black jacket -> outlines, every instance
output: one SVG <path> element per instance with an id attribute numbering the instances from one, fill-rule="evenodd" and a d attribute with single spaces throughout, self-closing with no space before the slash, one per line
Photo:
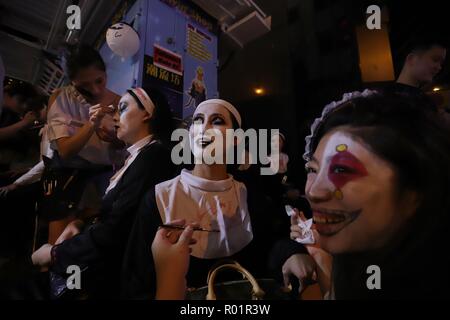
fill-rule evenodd
<path id="1" fill-rule="evenodd" d="M 88 226 L 83 232 L 71 239 L 65 241 L 52 249 L 52 262 L 51 271 L 60 275 L 66 276 L 67 267 L 71 265 L 78 265 L 82 271 L 82 287 L 89 292 L 91 297 L 98 296 L 102 298 L 119 296 L 120 287 L 119 281 L 122 270 L 123 256 L 128 241 L 131 228 L 134 223 L 139 204 L 146 191 L 162 181 L 172 178 L 175 170 L 170 157 L 170 151 L 158 142 L 145 146 L 135 160 L 125 172 L 118 184 L 103 198 L 99 220 L 95 223 Z"/>

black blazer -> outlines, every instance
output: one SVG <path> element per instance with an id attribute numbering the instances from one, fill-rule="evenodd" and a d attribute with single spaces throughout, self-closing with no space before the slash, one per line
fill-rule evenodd
<path id="1" fill-rule="evenodd" d="M 173 178 L 175 171 L 170 156 L 170 152 L 160 142 L 146 145 L 134 161 L 125 172 L 115 188 L 110 191 L 103 199 L 99 219 L 96 223 L 89 225 L 83 232 L 59 245 L 54 246 L 52 250 L 53 262 L 50 270 L 60 275 L 67 277 L 66 270 L 69 265 L 78 265 L 82 271 L 82 287 L 89 292 L 91 297 L 117 297 L 119 293 L 119 282 L 122 266 L 123 255 L 127 244 L 131 228 L 135 220 L 137 210 L 141 199 L 147 190 L 153 188 L 157 183 Z"/>

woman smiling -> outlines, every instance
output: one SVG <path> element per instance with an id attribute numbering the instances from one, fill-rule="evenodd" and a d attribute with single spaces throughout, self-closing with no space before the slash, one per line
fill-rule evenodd
<path id="1" fill-rule="evenodd" d="M 330 294 L 337 299 L 392 298 L 428 298 L 448 296 L 449 274 L 449 257 L 445 253 L 446 247 L 445 236 L 448 232 L 450 207 L 449 186 L 450 177 L 449 134 L 435 114 L 416 107 L 414 102 L 394 96 L 382 96 L 375 94 L 367 97 L 359 97 L 339 105 L 323 115 L 309 138 L 305 155 L 308 176 L 305 189 L 307 198 L 312 208 L 315 232 L 318 247 L 308 247 L 321 270 L 333 270 L 328 276 L 331 280 Z M 374 266 L 378 267 L 381 286 L 375 290 L 368 285 L 369 271 Z M 300 236 L 302 229 L 297 225 L 299 215 L 292 217 L 291 238 L 295 239 Z M 437 281 L 426 274 L 430 265 L 438 268 Z M 331 267 L 327 254 L 333 258 Z"/>

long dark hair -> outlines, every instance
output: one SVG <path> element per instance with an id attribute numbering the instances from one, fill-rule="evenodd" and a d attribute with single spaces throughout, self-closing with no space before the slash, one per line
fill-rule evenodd
<path id="1" fill-rule="evenodd" d="M 437 113 L 427 110 L 415 100 L 393 95 L 377 95 L 367 97 L 357 98 L 343 104 L 332 113 L 321 127 L 312 143 L 312 150 L 316 149 L 320 139 L 328 132 L 337 127 L 345 126 L 347 132 L 366 145 L 372 152 L 392 165 L 396 175 L 395 183 L 398 197 L 405 191 L 413 191 L 419 195 L 420 202 L 414 216 L 408 224 L 388 246 L 379 251 L 335 256 L 333 268 L 333 282 L 336 298 L 380 298 L 428 297 L 448 295 L 450 266 L 447 251 L 446 241 L 449 229 L 450 199 L 450 132 Z M 366 269 L 370 264 L 379 264 L 381 269 L 382 290 L 368 290 L 366 284 L 368 276 Z M 436 283 L 437 279 L 426 278 L 428 273 L 438 265 L 442 266 L 441 284 Z"/>

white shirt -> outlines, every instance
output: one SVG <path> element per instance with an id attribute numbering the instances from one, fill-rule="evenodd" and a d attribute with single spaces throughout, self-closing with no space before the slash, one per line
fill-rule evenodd
<path id="1" fill-rule="evenodd" d="M 194 232 L 193 237 L 197 242 L 192 248 L 192 256 L 200 258 L 218 258 L 230 256 L 244 248 L 253 239 L 253 235 L 249 212 L 247 206 L 247 191 L 244 184 L 234 180 L 230 174 L 227 180 L 215 181 L 205 179 L 195 176 L 189 170 L 183 170 L 180 175 L 171 180 L 163 182 L 155 186 L 156 203 L 163 223 L 169 223 L 174 220 L 185 219 L 187 223 L 197 222 L 201 228 L 209 230 L 217 230 L 221 232 Z"/>
<path id="2" fill-rule="evenodd" d="M 36 182 L 40 180 L 43 173 L 45 166 L 42 160 L 38 163 L 26 173 L 17 179 L 14 183 L 15 184 L 23 186 L 29 185 Z M 41 137 L 40 149 L 41 157 L 45 156 L 51 159 L 53 155 L 53 151 L 50 147 L 50 142 L 48 138 L 48 126 L 47 124 L 40 130 L 39 134 Z"/>
<path id="3" fill-rule="evenodd" d="M 57 150 L 55 140 L 60 138 L 73 136 L 83 125 L 89 121 L 89 109 L 91 106 L 77 90 L 72 85 L 61 89 L 59 94 L 50 108 L 48 113 L 47 120 L 49 128 L 49 138 L 53 150 Z M 77 155 L 93 164 L 112 165 L 109 150 L 109 143 L 101 140 L 95 132 Z"/>
<path id="4" fill-rule="evenodd" d="M 120 180 L 128 168 L 134 161 L 139 154 L 143 147 L 149 144 L 156 142 L 156 140 L 151 141 L 152 139 L 152 135 L 148 135 L 131 146 L 127 149 L 129 155 L 124 164 L 115 174 L 110 180 L 110 183 L 108 187 L 105 192 L 105 195 L 111 190 L 116 187 L 117 184 Z"/>

